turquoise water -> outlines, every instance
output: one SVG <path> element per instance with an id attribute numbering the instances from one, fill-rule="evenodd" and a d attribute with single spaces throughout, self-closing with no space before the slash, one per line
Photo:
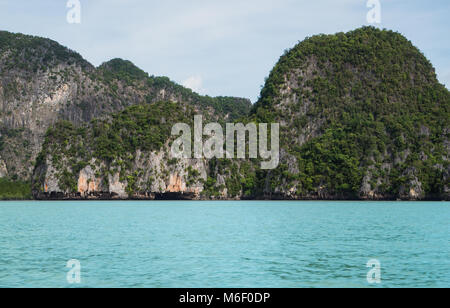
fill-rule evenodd
<path id="1" fill-rule="evenodd" d="M 378 259 L 381 263 L 381 287 L 450 287 L 450 254 L 449 237 L 450 203 L 341 202 L 1 202 L 0 207 L 0 287 L 266 287 L 375 287 L 367 283 L 368 259 Z M 68 285 L 66 264 L 69 259 L 78 259 L 81 264 L 81 285 Z"/>

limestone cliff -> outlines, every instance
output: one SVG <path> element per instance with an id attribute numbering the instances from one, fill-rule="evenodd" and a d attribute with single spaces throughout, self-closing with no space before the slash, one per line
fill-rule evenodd
<path id="1" fill-rule="evenodd" d="M 94 160 L 79 172 L 74 190 L 60 187 L 60 174 L 53 168 L 51 157 L 35 171 L 42 177 L 42 186 L 35 190 L 35 199 L 103 199 L 138 199 L 146 200 L 163 199 L 200 199 L 203 191 L 203 183 L 207 177 L 207 166 L 206 161 L 193 159 L 180 160 L 176 166 L 167 166 L 163 152 L 138 152 L 131 175 L 122 176 L 120 168 L 114 173 L 109 173 L 106 178 L 98 174 L 98 163 Z M 192 170 L 196 170 L 196 176 L 191 175 Z"/>

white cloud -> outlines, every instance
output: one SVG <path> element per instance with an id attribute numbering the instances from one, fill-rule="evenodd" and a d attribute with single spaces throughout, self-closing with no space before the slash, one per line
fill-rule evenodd
<path id="1" fill-rule="evenodd" d="M 185 87 L 192 89 L 193 91 L 198 93 L 201 94 L 205 93 L 205 89 L 203 87 L 203 81 L 202 77 L 197 75 L 198 76 L 192 76 L 185 80 L 182 84 Z"/>

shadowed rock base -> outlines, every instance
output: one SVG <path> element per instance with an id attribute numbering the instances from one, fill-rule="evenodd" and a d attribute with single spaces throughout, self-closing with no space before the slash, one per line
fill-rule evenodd
<path id="1" fill-rule="evenodd" d="M 362 196 L 358 198 L 347 196 L 316 196 L 298 197 L 288 196 L 281 194 L 274 194 L 262 196 L 235 198 L 203 198 L 199 195 L 195 193 L 169 192 L 165 193 L 137 193 L 132 196 L 125 198 L 115 193 L 105 192 L 99 192 L 83 195 L 80 193 L 75 193 L 67 194 L 59 192 L 53 192 L 49 193 L 40 193 L 34 196 L 35 200 L 65 201 L 76 200 L 82 201 L 97 200 L 101 201 L 112 200 L 154 200 L 158 201 L 165 200 L 169 201 L 170 200 L 175 201 L 179 200 L 188 201 L 192 200 L 227 201 L 252 200 L 281 201 L 450 201 L 450 198 L 442 198 L 442 196 L 430 196 L 424 199 L 419 200 L 406 197 L 400 199 L 393 196 L 379 196 L 370 198 Z"/>
<path id="2" fill-rule="evenodd" d="M 194 193 L 171 193 L 173 192 L 165 193 L 139 193 L 134 195 L 127 198 L 123 198 L 118 195 L 119 194 L 107 192 L 99 192 L 87 194 L 76 193 L 72 193 L 68 194 L 60 192 L 51 192 L 47 193 L 40 193 L 33 196 L 37 200 L 53 200 L 57 201 L 66 200 L 199 200 L 199 196 Z"/>

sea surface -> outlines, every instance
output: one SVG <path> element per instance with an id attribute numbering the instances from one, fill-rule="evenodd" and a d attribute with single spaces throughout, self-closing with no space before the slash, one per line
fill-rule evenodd
<path id="1" fill-rule="evenodd" d="M 253 202 L 34 202 L 0 202 L 0 287 L 167 287 L 171 288 L 192 287 L 364 287 L 450 287 L 450 202 Z M 380 262 L 381 284 L 370 284 L 366 276 L 370 270 L 366 265 L 372 258 Z M 69 284 L 77 276 L 66 267 L 68 260 L 79 260 L 81 284 Z"/>

